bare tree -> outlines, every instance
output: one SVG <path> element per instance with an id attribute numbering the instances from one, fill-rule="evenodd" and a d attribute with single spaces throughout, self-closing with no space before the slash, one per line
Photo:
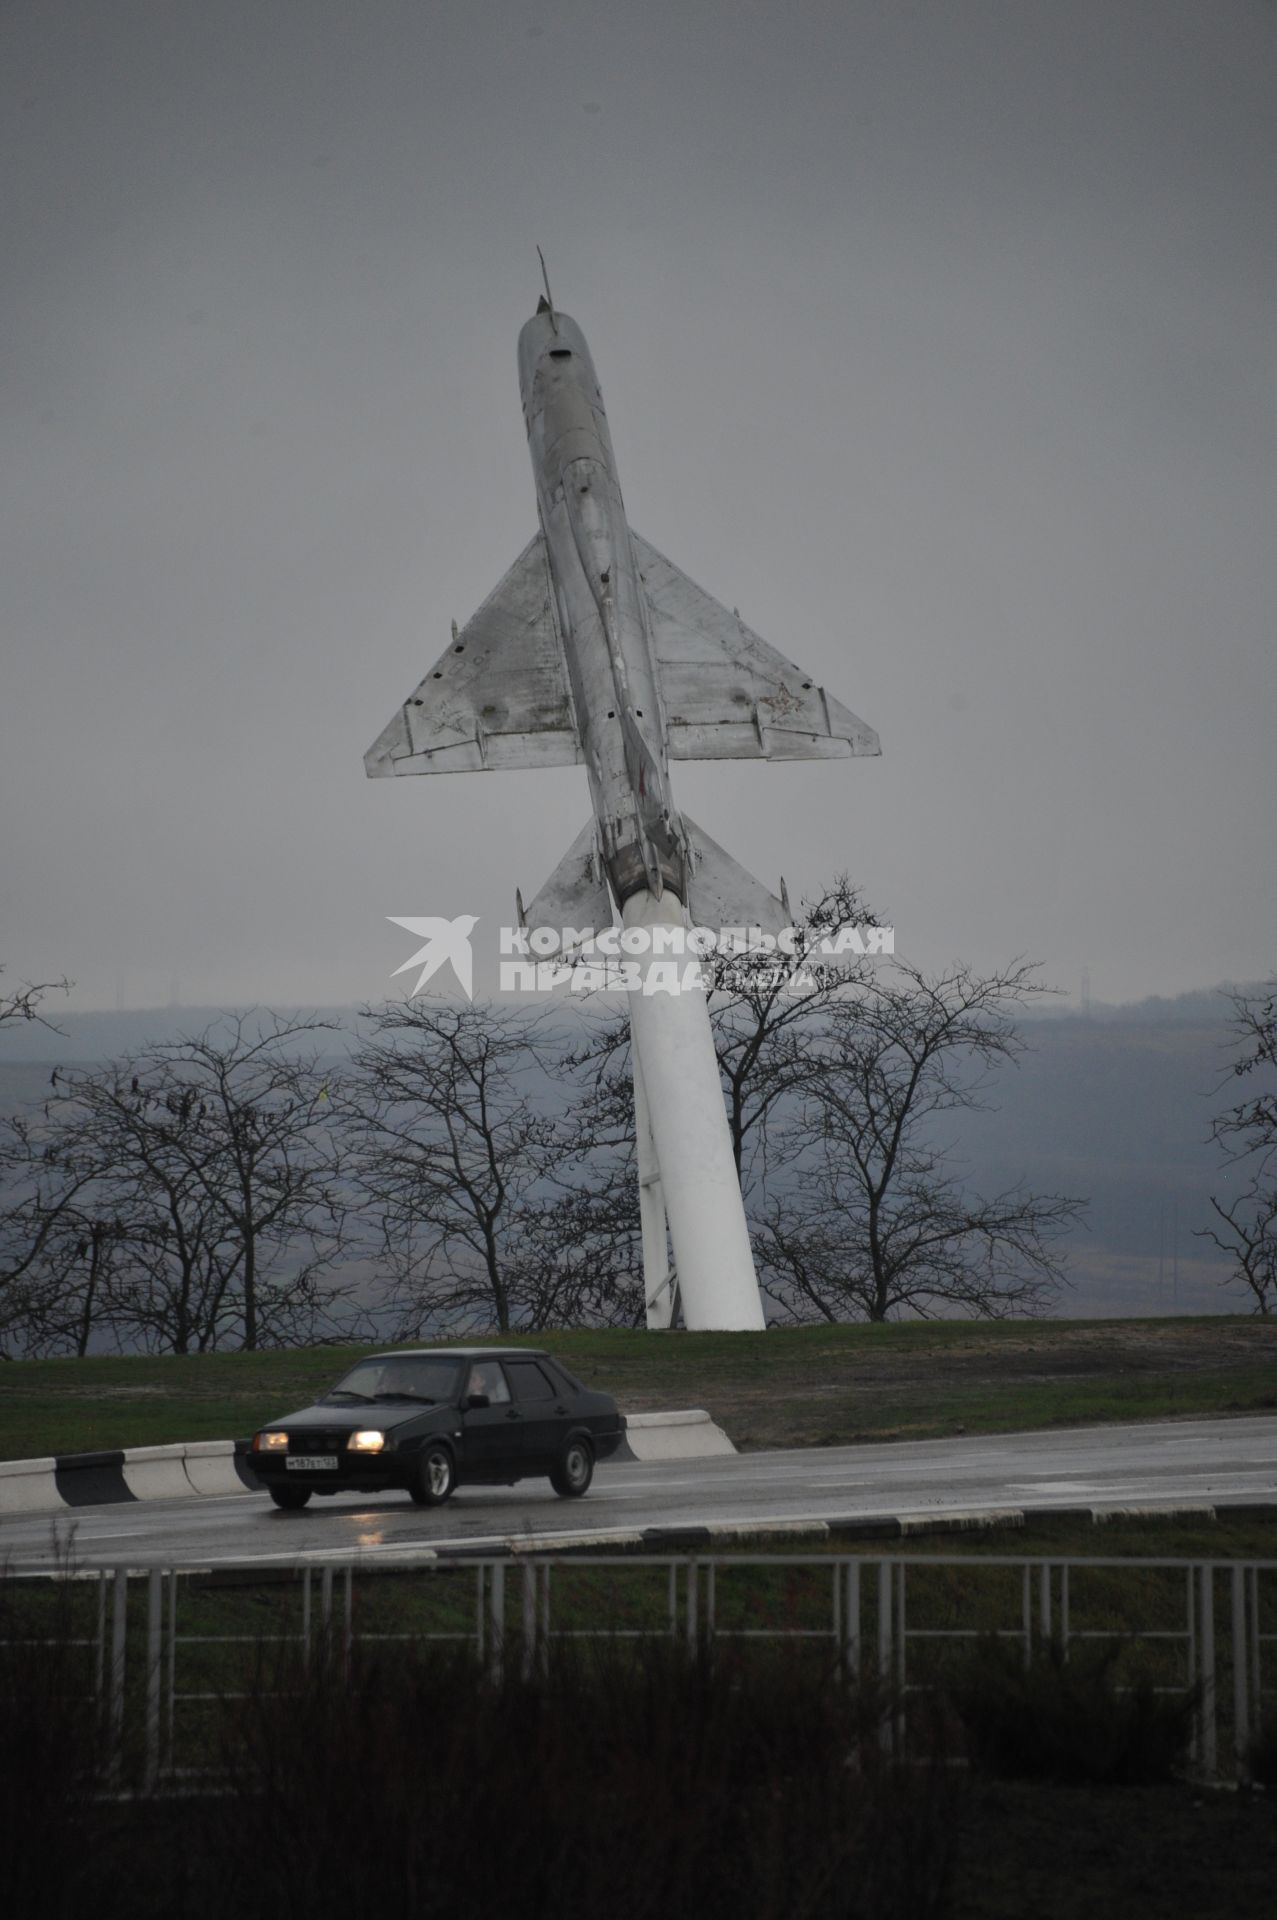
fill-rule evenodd
<path id="1" fill-rule="evenodd" d="M 557 1062 L 558 1104 L 553 1157 L 545 1179 L 525 1204 L 518 1253 L 520 1288 L 531 1327 L 580 1324 L 642 1326 L 645 1316 L 644 1277 L 636 1161 L 634 1098 L 627 1043 L 615 1044 L 615 1022 L 606 1016 L 586 1042 L 563 1052 Z"/>
<path id="2" fill-rule="evenodd" d="M 1246 1082 L 1246 1095 L 1214 1120 L 1211 1137 L 1238 1163 L 1247 1163 L 1254 1176 L 1261 1179 L 1277 1173 L 1277 977 L 1254 992 L 1230 992 L 1226 996 L 1234 1012 L 1229 1028 L 1240 1050 L 1226 1078 Z"/>
<path id="3" fill-rule="evenodd" d="M 0 1126 L 0 1358 L 12 1358 L 11 1343 L 16 1332 L 24 1352 L 35 1324 L 43 1324 L 45 1307 L 54 1301 L 39 1266 L 65 1212 L 74 1205 L 77 1190 L 51 1175 L 41 1145 L 32 1141 L 22 1120 L 7 1116 Z M 14 988 L 0 986 L 0 1029 L 32 1020 L 54 1032 L 61 1032 L 39 1010 L 48 992 L 69 992 L 71 983 L 65 978 L 56 982 L 24 983 Z M 51 1078 L 56 1086 L 56 1067 Z"/>
<path id="4" fill-rule="evenodd" d="M 317 1281 L 331 1269 L 342 1248 L 345 1219 L 338 1131 L 329 1082 L 316 1042 L 334 1031 L 331 1021 L 255 1014 L 229 1016 L 197 1037 L 159 1045 L 151 1050 L 153 1092 L 178 1123 L 177 1139 L 187 1147 L 187 1160 L 233 1253 L 235 1288 L 245 1348 L 288 1339 L 312 1318 L 319 1304 Z"/>
<path id="5" fill-rule="evenodd" d="M 1062 1277 L 1051 1243 L 1078 1219 L 1082 1203 L 1062 1196 L 1036 1196 L 1016 1187 L 989 1198 L 968 1193 L 948 1165 L 953 1144 L 941 1136 L 947 1114 L 979 1109 L 993 1068 L 1015 1060 L 1024 1048 L 1012 1015 L 1039 992 L 1031 967 L 1020 962 L 984 978 L 962 965 L 934 977 L 900 961 L 863 974 L 823 1006 L 819 1022 L 804 1034 L 803 1054 L 810 1070 L 784 1126 L 789 1179 L 772 1186 L 759 1239 L 767 1291 L 782 1309 L 802 1318 L 816 1312 L 834 1321 L 855 1313 L 879 1322 L 900 1311 L 929 1315 L 955 1309 L 991 1317 L 1041 1309 Z"/>
<path id="6" fill-rule="evenodd" d="M 11 1359 L 15 1342 L 22 1352 L 64 1350 L 67 1327 L 82 1323 L 80 1288 L 65 1285 L 66 1247 L 78 1247 L 92 1224 L 84 1209 L 85 1179 L 67 1175 L 25 1116 L 6 1116 L 0 1126 L 0 1357 Z M 0 1028 L 32 1020 L 54 1034 L 63 1032 L 39 1010 L 49 992 L 70 992 L 71 982 L 64 979 L 0 989 Z M 58 1069 L 53 1069 L 50 1086 L 57 1087 Z M 89 1295 L 96 1294 L 96 1271 Z"/>
<path id="7" fill-rule="evenodd" d="M 826 1006 L 874 961 L 867 959 L 856 935 L 880 924 L 858 889 L 843 874 L 819 895 L 803 903 L 789 950 L 716 951 L 702 961 L 736 1167 L 755 1223 L 765 1204 L 768 1123 L 788 1106 L 812 1073 L 808 1042 Z M 609 1267 L 613 1276 L 610 1294 L 597 1277 L 591 1313 L 621 1324 L 642 1323 L 643 1269 L 634 1148 L 635 1129 L 628 1008 L 600 1012 L 565 1064 L 581 1094 L 565 1117 L 566 1155 L 589 1171 L 571 1198 L 571 1222 L 576 1244 L 589 1251 L 585 1264 L 595 1277 Z"/>
<path id="8" fill-rule="evenodd" d="M 342 1247 L 344 1202 L 333 1110 L 317 1059 L 296 1052 L 324 1024 L 265 1016 L 230 1017 L 195 1038 L 158 1045 L 95 1070 L 61 1069 L 43 1112 L 10 1121 L 2 1147 L 14 1199 L 6 1218 L 8 1327 L 21 1333 L 25 1351 L 84 1351 L 95 1332 L 122 1344 L 181 1353 L 236 1341 L 247 1346 L 306 1338 L 325 1326 L 337 1289 L 325 1280 Z"/>
<path id="9" fill-rule="evenodd" d="M 50 992 L 69 993 L 72 983 L 63 977 L 59 981 L 32 983 L 28 982 L 13 988 L 0 987 L 0 1028 L 22 1021 L 29 1022 L 34 1021 L 53 1032 L 62 1031 L 39 1011 L 43 1001 Z M 0 965 L 0 976 L 5 971 Z"/>
<path id="10" fill-rule="evenodd" d="M 1230 1283 L 1240 1280 L 1253 1296 L 1256 1311 L 1266 1316 L 1277 1307 L 1277 978 L 1256 991 L 1230 993 L 1232 1035 L 1240 1050 L 1227 1079 L 1246 1082 L 1245 1096 L 1215 1118 L 1210 1135 L 1228 1158 L 1228 1178 L 1235 1188 L 1229 1197 L 1210 1196 L 1216 1224 L 1197 1232 L 1234 1260 Z"/>
<path id="11" fill-rule="evenodd" d="M 765 1165 L 750 1169 L 751 1156 L 764 1151 L 767 1121 L 810 1077 L 809 1038 L 827 1008 L 873 965 L 857 938 L 861 929 L 878 927 L 878 919 L 845 873 L 819 895 L 802 903 L 791 953 L 763 950 L 740 953 L 716 951 L 705 964 L 710 994 L 710 1013 L 738 1175 L 748 1188 L 752 1174 L 765 1179 Z"/>
<path id="12" fill-rule="evenodd" d="M 412 1335 L 432 1325 L 510 1327 L 524 1312 L 523 1286 L 532 1254 L 526 1238 L 528 1218 L 540 1212 L 561 1144 L 547 1092 L 556 1044 L 548 1027 L 525 1013 L 482 1004 L 460 1005 L 437 999 L 416 999 L 367 1011 L 375 1030 L 356 1055 L 343 1087 L 343 1113 L 353 1141 L 353 1170 L 364 1203 L 378 1222 L 379 1241 L 403 1335 Z"/>
<path id="13" fill-rule="evenodd" d="M 54 1231 L 54 1218 L 45 1203 L 46 1190 L 39 1177 L 42 1169 L 37 1165 L 20 1131 L 20 1123 L 8 1116 L 0 1125 L 0 1359 L 8 1360 L 31 1349 L 31 1338 L 44 1292 L 38 1263 Z"/>
<path id="14" fill-rule="evenodd" d="M 5 1357 L 87 1353 L 92 1340 L 109 1322 L 114 1278 L 122 1249 L 118 1222 L 100 1215 L 96 1179 L 50 1162 L 39 1152 L 26 1162 L 33 1177 L 16 1195 L 10 1186 L 9 1203 L 0 1217 L 0 1347 Z M 0 1153 L 6 1157 L 11 1178 L 20 1165 L 13 1132 L 22 1123 L 10 1121 Z"/>
<path id="15" fill-rule="evenodd" d="M 186 1153 L 173 1151 L 171 1129 L 149 1113 L 150 1099 L 131 1090 L 137 1063 L 127 1060 L 97 1073 L 65 1068 L 42 1120 L 20 1115 L 11 1125 L 10 1140 L 26 1150 L 27 1202 L 10 1216 L 11 1236 L 28 1230 L 18 1285 L 10 1284 L 11 1324 L 20 1327 L 27 1352 L 86 1351 L 93 1334 L 116 1334 L 124 1344 L 182 1352 L 215 1344 L 231 1259 L 221 1256 L 220 1238 Z"/>
<path id="16" fill-rule="evenodd" d="M 1253 1182 L 1244 1193 L 1229 1201 L 1210 1195 L 1210 1203 L 1219 1225 L 1195 1231 L 1232 1258 L 1234 1265 L 1229 1284 L 1239 1280 L 1250 1290 L 1257 1313 L 1267 1316 L 1277 1307 L 1277 1188 Z"/>

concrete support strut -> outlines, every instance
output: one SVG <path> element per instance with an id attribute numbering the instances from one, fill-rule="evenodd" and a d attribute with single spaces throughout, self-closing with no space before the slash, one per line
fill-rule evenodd
<path id="1" fill-rule="evenodd" d="M 690 1330 L 761 1330 L 765 1324 L 734 1159 L 705 995 L 700 989 L 630 993 L 632 1041 L 660 1175 L 660 1189 L 668 1219 L 685 1325 Z M 669 890 L 659 902 L 646 890 L 627 898 L 622 915 L 625 927 L 684 927 L 682 905 Z M 669 959 L 656 954 L 640 956 L 638 963 L 645 977 L 653 966 L 669 967 Z M 688 959 L 681 955 L 675 963 L 681 976 Z"/>

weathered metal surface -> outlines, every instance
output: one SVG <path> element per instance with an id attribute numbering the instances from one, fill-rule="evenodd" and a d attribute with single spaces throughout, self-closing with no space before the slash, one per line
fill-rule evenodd
<path id="1" fill-rule="evenodd" d="M 581 760 L 561 642 L 552 611 L 552 586 L 543 537 L 538 533 L 378 738 L 364 759 L 369 776 L 483 770 L 487 768 L 571 765 Z"/>
<path id="2" fill-rule="evenodd" d="M 522 917 L 530 928 L 562 932 L 569 930 L 596 932 L 613 923 L 612 902 L 598 849 L 596 822 L 590 818 Z M 559 950 L 538 947 L 537 958 Z"/>
<path id="3" fill-rule="evenodd" d="M 747 758 L 810 759 L 880 754 L 880 743 L 873 729 L 816 685 L 811 675 L 788 660 L 636 533 L 631 537 L 650 613 L 652 641 L 667 722 L 669 754 L 676 759 Z"/>

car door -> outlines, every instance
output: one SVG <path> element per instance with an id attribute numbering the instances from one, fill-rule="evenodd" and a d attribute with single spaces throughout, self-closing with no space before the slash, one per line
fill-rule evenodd
<path id="1" fill-rule="evenodd" d="M 476 1478 L 511 1479 L 530 1470 L 524 1463 L 524 1449 L 521 1436 L 522 1415 L 516 1404 L 501 1364 L 493 1359 L 474 1362 L 462 1393 L 482 1392 L 488 1396 L 489 1406 L 480 1408 L 463 1407 L 461 1418 L 464 1437 L 463 1473 Z"/>
<path id="2" fill-rule="evenodd" d="M 535 1359 L 506 1360 L 505 1367 L 521 1417 L 521 1445 L 533 1471 L 547 1471 L 562 1449 L 567 1423 L 567 1408 L 557 1387 Z"/>

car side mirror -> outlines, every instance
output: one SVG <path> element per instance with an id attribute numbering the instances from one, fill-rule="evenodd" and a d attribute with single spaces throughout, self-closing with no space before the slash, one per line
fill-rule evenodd
<path id="1" fill-rule="evenodd" d="M 472 1393 L 466 1397 L 464 1404 L 465 1410 L 479 1410 L 489 1408 L 491 1403 L 489 1395 L 481 1393 Z"/>

